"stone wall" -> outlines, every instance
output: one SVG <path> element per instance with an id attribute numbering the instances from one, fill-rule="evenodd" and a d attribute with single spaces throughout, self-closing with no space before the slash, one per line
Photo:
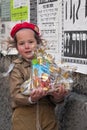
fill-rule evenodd
<path id="1" fill-rule="evenodd" d="M 12 112 L 10 104 L 10 98 L 9 91 L 9 87 L 7 78 L 2 78 L 0 74 L 0 130 L 10 130 L 11 128 L 11 116 Z"/>
<path id="2" fill-rule="evenodd" d="M 8 77 L 3 77 L 2 74 L 4 72 L 6 72 L 8 67 L 10 63 L 8 59 L 9 58 L 3 57 L 1 58 L 0 59 L 0 130 L 11 130 L 11 117 L 12 113 L 11 106 L 10 102 L 11 104 L 10 100 L 9 87 Z"/>
<path id="3" fill-rule="evenodd" d="M 74 85 L 72 92 L 69 93 L 65 99 L 64 103 L 58 105 L 56 109 L 56 112 L 57 118 L 60 122 L 60 130 L 87 130 L 87 115 L 86 117 L 87 113 L 87 76 L 82 74 L 77 74 L 77 83 L 75 87 Z"/>

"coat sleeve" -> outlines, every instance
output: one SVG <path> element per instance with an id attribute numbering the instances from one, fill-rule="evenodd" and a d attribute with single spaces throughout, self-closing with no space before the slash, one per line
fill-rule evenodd
<path id="1" fill-rule="evenodd" d="M 14 102 L 18 105 L 20 106 L 23 105 L 21 106 L 28 105 L 30 104 L 28 100 L 28 98 L 29 96 L 22 95 L 20 89 L 21 84 L 24 82 L 23 74 L 18 67 L 14 67 L 14 68 L 10 74 L 9 80 L 10 82 L 10 89 L 11 97 L 13 101 Z"/>

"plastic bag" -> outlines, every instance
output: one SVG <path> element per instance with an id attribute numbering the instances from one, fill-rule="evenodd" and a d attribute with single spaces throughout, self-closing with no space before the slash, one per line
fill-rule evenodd
<path id="1" fill-rule="evenodd" d="M 67 66 L 69 65 L 64 66 L 63 64 L 59 64 L 55 63 L 55 59 L 53 58 L 51 54 L 47 54 L 45 51 L 44 47 L 40 46 L 35 52 L 35 57 L 32 61 L 32 75 L 30 79 L 24 82 L 21 86 L 21 90 L 22 94 L 27 95 L 29 95 L 33 89 L 37 89 L 42 88 L 45 92 L 46 90 L 49 94 L 49 92 L 58 90 L 58 88 L 61 84 L 62 85 L 66 88 L 64 89 L 70 90 L 72 89 L 73 79 L 73 75 L 72 75 L 74 70 L 77 68 L 73 66 L 74 67 Z"/>

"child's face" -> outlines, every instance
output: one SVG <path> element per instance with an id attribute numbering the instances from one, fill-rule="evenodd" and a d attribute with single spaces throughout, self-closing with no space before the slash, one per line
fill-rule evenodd
<path id="1" fill-rule="evenodd" d="M 20 55 L 22 55 L 23 58 L 28 59 L 32 59 L 33 58 L 33 54 L 35 53 L 33 53 L 37 46 L 37 42 L 34 35 L 36 35 L 33 33 L 35 32 L 29 29 L 24 29 L 22 30 L 21 30 L 16 33 L 17 45 L 17 49 Z"/>

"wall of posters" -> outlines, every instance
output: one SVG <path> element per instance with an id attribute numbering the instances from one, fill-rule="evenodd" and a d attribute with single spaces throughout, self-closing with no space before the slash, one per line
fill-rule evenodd
<path id="1" fill-rule="evenodd" d="M 63 52 L 62 55 L 62 60 L 68 63 L 76 64 L 78 67 L 80 72 L 86 73 L 87 75 L 87 68 L 86 70 L 87 66 L 87 0 L 65 0 L 61 1 L 63 2 L 63 13 L 64 11 L 63 16 L 63 29 L 64 33 L 63 42 L 63 48 L 65 48 L 61 51 Z"/>
<path id="2" fill-rule="evenodd" d="M 50 46 L 48 52 L 52 54 L 55 58 L 57 62 L 59 61 L 63 61 L 64 63 L 65 64 L 73 66 L 71 65 L 73 65 L 77 67 L 77 72 L 87 74 L 87 0 L 47 0 L 37 0 L 37 9 L 38 18 L 37 16 L 38 21 L 37 22 L 40 28 L 42 36 L 48 41 L 48 45 Z"/>

